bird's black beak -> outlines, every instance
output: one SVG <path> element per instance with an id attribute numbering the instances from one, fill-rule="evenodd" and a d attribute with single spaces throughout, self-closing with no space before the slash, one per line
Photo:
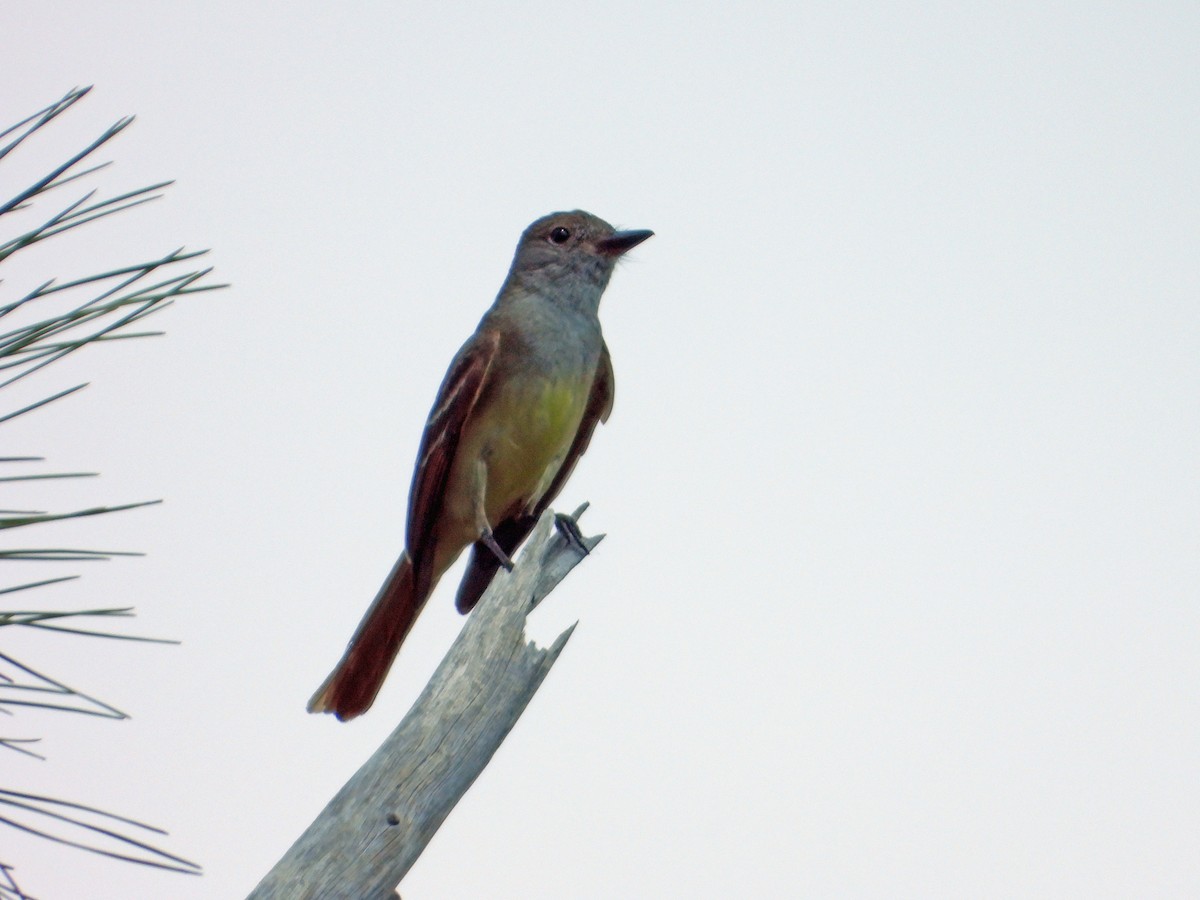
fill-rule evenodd
<path id="1" fill-rule="evenodd" d="M 618 257 L 652 236 L 655 232 L 648 230 L 627 230 L 617 232 L 597 242 L 597 249 L 603 256 Z"/>

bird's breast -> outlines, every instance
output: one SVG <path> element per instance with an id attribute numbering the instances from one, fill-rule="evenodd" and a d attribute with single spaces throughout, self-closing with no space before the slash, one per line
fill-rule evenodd
<path id="1" fill-rule="evenodd" d="M 514 503 L 533 503 L 544 494 L 570 448 L 578 431 L 591 386 L 592 374 L 587 372 L 586 377 L 537 377 L 512 380 L 503 391 L 487 429 L 489 436 L 484 452 L 488 469 L 486 506 L 489 520 L 510 513 Z"/>

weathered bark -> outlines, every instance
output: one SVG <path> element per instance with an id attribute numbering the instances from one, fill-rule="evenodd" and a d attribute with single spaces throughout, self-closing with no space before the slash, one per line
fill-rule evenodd
<path id="1" fill-rule="evenodd" d="M 540 685 L 575 627 L 566 630 L 547 648 L 539 648 L 523 634 L 527 615 L 604 536 L 585 538 L 580 545 L 555 528 L 554 514 L 548 510 L 535 528 L 511 573 L 499 572 L 426 687 L 401 723 L 340 791 L 249 896 L 249 900 L 333 900 L 386 900 L 418 857 L 447 815 L 487 764 Z"/>

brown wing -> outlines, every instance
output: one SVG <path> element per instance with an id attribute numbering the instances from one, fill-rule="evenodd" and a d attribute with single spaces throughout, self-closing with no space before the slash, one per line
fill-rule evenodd
<path id="1" fill-rule="evenodd" d="M 426 588 L 432 575 L 430 568 L 433 560 L 432 546 L 444 491 L 464 425 L 477 402 L 499 345 L 499 332 L 488 330 L 476 332 L 458 352 L 440 388 L 422 437 L 410 492 L 406 540 L 408 553 L 414 564 L 417 593 Z"/>
<path id="2" fill-rule="evenodd" d="M 588 402 L 574 440 L 550 486 L 529 515 L 515 516 L 493 525 L 494 538 L 507 555 L 512 556 L 520 544 L 528 535 L 541 515 L 562 489 L 579 459 L 586 450 L 597 423 L 607 421 L 612 409 L 615 395 L 615 379 L 607 346 L 602 344 L 601 354 Z M 499 566 L 499 561 L 489 548 L 477 542 L 473 547 L 467 569 L 456 596 L 456 607 L 462 614 L 470 611 L 485 591 Z"/>

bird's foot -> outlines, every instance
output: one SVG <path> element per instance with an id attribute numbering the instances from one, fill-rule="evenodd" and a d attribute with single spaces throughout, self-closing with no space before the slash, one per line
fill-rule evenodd
<path id="1" fill-rule="evenodd" d="M 587 556 L 590 552 L 583 540 L 583 536 L 578 524 L 576 517 L 586 509 L 586 505 L 577 510 L 575 516 L 562 513 L 555 512 L 555 526 L 568 544 L 576 548 L 582 556 Z"/>
<path id="2" fill-rule="evenodd" d="M 496 541 L 490 528 L 484 530 L 480 537 L 480 542 L 484 544 L 496 557 L 500 563 L 507 571 L 511 572 L 514 568 L 514 564 L 512 560 Z"/>

